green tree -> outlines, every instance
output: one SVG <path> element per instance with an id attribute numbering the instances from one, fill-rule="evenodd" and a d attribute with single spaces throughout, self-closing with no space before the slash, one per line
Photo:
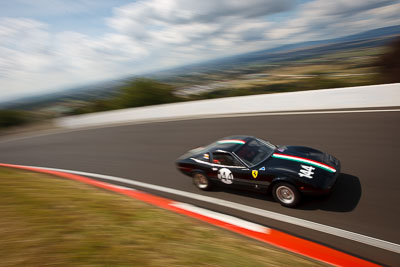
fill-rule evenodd
<path id="1" fill-rule="evenodd" d="M 0 128 L 2 128 L 20 125 L 27 123 L 29 119 L 26 113 L 22 111 L 14 110 L 0 110 Z"/>
<path id="2" fill-rule="evenodd" d="M 153 80 L 141 78 L 129 82 L 128 84 L 121 89 L 121 93 L 116 97 L 117 105 L 121 108 L 135 107 L 153 105 L 161 104 L 166 103 L 177 102 L 181 99 L 173 94 L 173 87 L 167 84 L 161 83 Z"/>
<path id="3" fill-rule="evenodd" d="M 380 68 L 381 79 L 386 83 L 396 83 L 400 82 L 400 38 L 398 38 L 389 46 L 389 50 L 386 53 L 381 56 L 377 63 L 377 64 Z"/>

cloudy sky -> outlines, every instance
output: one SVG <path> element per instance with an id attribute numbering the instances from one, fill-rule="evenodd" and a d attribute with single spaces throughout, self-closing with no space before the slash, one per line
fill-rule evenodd
<path id="1" fill-rule="evenodd" d="M 376 0 L 198 0 L 13 0 L 0 0 L 0 102 L 8 101 L 21 96 L 52 91 L 101 80 L 106 80 L 199 61 L 296 42 L 334 38 L 376 28 L 400 24 L 400 1 Z"/>

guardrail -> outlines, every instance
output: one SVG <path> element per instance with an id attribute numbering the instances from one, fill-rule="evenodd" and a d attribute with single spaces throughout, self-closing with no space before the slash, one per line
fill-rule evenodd
<path id="1" fill-rule="evenodd" d="M 61 118 L 55 120 L 55 124 L 60 127 L 73 128 L 91 127 L 112 124 L 120 124 L 140 122 L 172 120 L 196 118 L 202 118 L 242 113 L 260 113 L 286 111 L 303 111 L 339 109 L 358 108 L 391 107 L 400 106 L 400 83 L 392 84 L 377 85 L 343 88 L 281 93 L 258 95 L 235 97 L 207 100 L 194 101 L 126 109 L 80 115 Z"/>

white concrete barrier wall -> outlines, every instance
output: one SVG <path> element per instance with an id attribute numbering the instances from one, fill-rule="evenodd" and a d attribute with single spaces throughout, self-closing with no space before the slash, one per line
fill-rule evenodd
<path id="1" fill-rule="evenodd" d="M 357 108 L 390 107 L 400 106 L 400 83 L 392 84 L 378 85 L 344 88 L 318 90 L 282 93 L 234 97 L 218 99 L 195 101 L 125 109 L 87 114 L 60 118 L 55 120 L 55 124 L 62 127 L 73 128 L 90 127 L 109 124 L 120 124 L 134 122 L 156 121 L 202 117 L 211 117 L 215 115 L 225 115 L 239 113 L 250 113 L 292 111 L 317 110 Z"/>

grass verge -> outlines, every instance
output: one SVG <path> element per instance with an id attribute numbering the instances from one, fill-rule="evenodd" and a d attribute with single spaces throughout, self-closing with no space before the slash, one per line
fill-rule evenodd
<path id="1" fill-rule="evenodd" d="M 316 266 L 321 264 L 307 259 L 205 224 L 196 220 L 172 213 L 120 195 L 75 182 L 42 174 L 0 167 L 0 266 L 209 266 Z"/>

